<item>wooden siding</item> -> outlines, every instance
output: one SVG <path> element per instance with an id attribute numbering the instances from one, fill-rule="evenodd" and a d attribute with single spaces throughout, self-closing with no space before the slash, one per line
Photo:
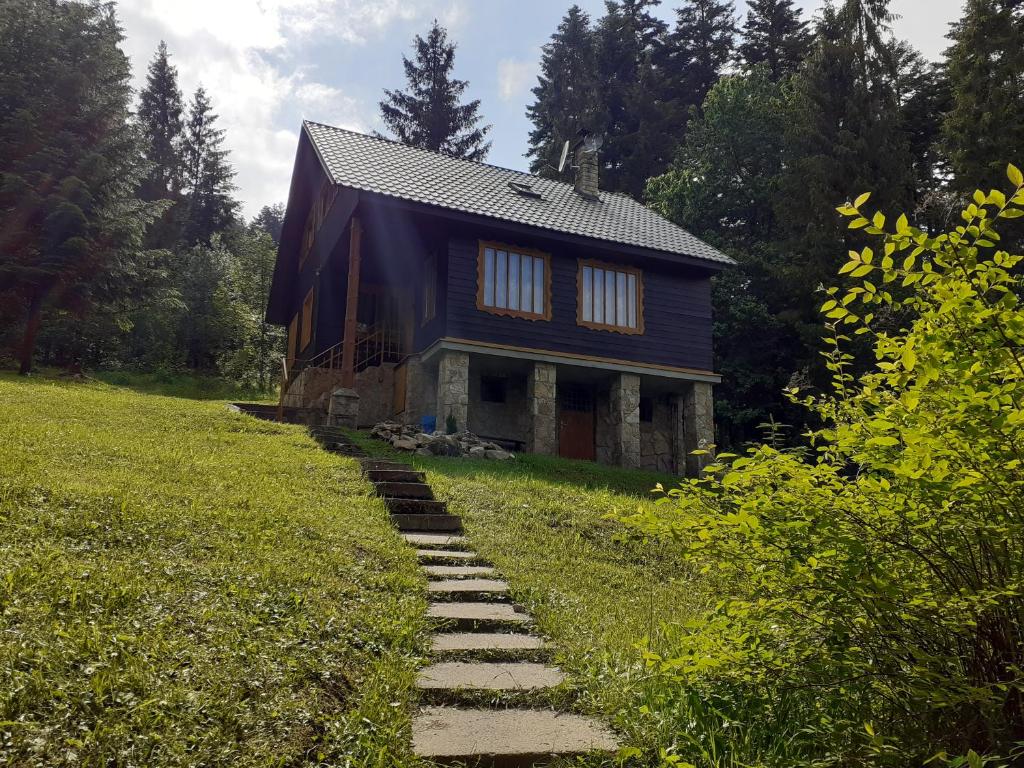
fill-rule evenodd
<path id="1" fill-rule="evenodd" d="M 577 322 L 577 259 L 596 258 L 612 261 L 607 254 L 589 253 L 563 246 L 544 248 L 541 244 L 512 243 L 526 247 L 537 247 L 551 252 L 551 321 L 536 321 L 498 316 L 476 309 L 477 283 L 478 237 L 469 238 L 453 232 L 449 242 L 448 257 L 446 335 L 450 337 L 659 365 L 711 370 L 713 365 L 710 277 L 707 273 L 622 260 L 623 265 L 643 269 L 644 299 L 644 334 L 630 335 L 582 327 Z"/>

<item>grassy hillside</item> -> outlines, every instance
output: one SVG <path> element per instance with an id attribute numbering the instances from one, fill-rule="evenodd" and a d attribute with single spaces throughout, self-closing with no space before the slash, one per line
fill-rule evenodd
<path id="1" fill-rule="evenodd" d="M 229 412 L 223 404 L 156 396 L 108 386 L 0 376 L 0 764 L 20 766 L 250 766 L 336 764 L 391 766 L 406 761 L 409 690 L 424 610 L 423 589 L 412 554 L 387 523 L 385 510 L 359 479 L 355 463 L 323 452 L 299 428 L 273 425 Z"/>

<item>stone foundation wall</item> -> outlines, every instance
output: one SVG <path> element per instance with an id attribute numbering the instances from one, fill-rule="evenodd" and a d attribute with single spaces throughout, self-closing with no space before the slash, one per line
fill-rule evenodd
<path id="1" fill-rule="evenodd" d="M 449 416 L 454 417 L 457 429 L 461 431 L 467 429 L 469 402 L 469 354 L 461 351 L 446 350 L 442 354 L 439 364 L 437 380 L 437 425 L 439 430 L 444 430 Z"/>
<path id="2" fill-rule="evenodd" d="M 558 450 L 557 391 L 557 369 L 552 363 L 535 362 L 527 382 L 527 398 L 529 407 L 528 448 L 531 452 L 548 455 L 556 455 Z"/>
<path id="3" fill-rule="evenodd" d="M 633 374 L 613 374 L 607 388 L 599 388 L 595 394 L 595 420 L 596 458 L 598 462 L 629 467 L 639 467 L 641 462 L 641 440 L 639 416 L 640 378 Z"/>
<path id="4" fill-rule="evenodd" d="M 506 384 L 505 389 L 506 399 L 504 403 L 485 402 L 481 400 L 481 376 L 473 370 L 469 380 L 469 393 L 468 428 L 471 433 L 488 437 L 519 441 L 525 444 L 529 441 L 530 421 L 530 412 L 527 394 L 527 379 L 521 376 L 511 376 L 505 377 Z M 460 430 L 465 425 L 459 424 Z"/>
<path id="5" fill-rule="evenodd" d="M 365 369 L 356 375 L 355 389 L 359 396 L 359 405 L 357 423 L 358 427 L 369 427 L 394 416 L 394 364 L 385 364 Z"/>
<path id="6" fill-rule="evenodd" d="M 341 371 L 336 369 L 314 368 L 307 368 L 302 370 L 289 388 L 285 398 L 285 407 L 322 410 L 326 416 L 331 391 L 341 386 Z"/>
<path id="7" fill-rule="evenodd" d="M 419 357 L 410 357 L 406 362 L 406 399 L 405 410 L 399 414 L 403 423 L 411 425 L 419 426 L 423 416 L 437 416 L 436 404 L 437 390 L 437 367 L 421 362 Z M 438 418 L 438 428 L 443 428 L 443 420 Z"/>
<path id="8" fill-rule="evenodd" d="M 672 473 L 677 471 L 673 431 L 673 421 L 675 417 L 675 410 L 666 396 L 653 398 L 653 419 L 649 422 L 640 422 L 640 464 L 641 468 L 653 471 Z"/>

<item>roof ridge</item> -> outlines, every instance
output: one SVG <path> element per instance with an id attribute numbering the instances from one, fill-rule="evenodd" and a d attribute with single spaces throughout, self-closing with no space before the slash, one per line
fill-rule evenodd
<path id="1" fill-rule="evenodd" d="M 557 179 L 551 179 L 532 172 L 513 169 L 491 163 L 452 156 L 439 151 L 433 150 L 404 143 L 398 140 L 371 133 L 365 133 L 313 120 L 303 119 L 303 125 L 313 125 L 393 145 L 414 151 L 428 154 L 449 160 L 487 167 L 574 189 L 574 185 Z M 600 189 L 601 194 L 619 196 L 642 205 L 643 203 L 622 192 Z"/>

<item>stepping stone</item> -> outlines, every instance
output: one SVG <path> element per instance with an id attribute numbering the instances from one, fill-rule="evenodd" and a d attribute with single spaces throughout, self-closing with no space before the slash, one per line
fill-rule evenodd
<path id="1" fill-rule="evenodd" d="M 365 458 L 360 460 L 362 471 L 367 472 L 377 470 L 396 470 L 414 472 L 414 468 L 410 464 L 389 460 L 384 460 Z"/>
<path id="2" fill-rule="evenodd" d="M 450 579 L 428 582 L 428 593 L 463 593 L 467 592 L 482 593 L 506 593 L 508 589 L 508 584 L 502 580 L 475 578 L 471 579 Z"/>
<path id="3" fill-rule="evenodd" d="M 473 560 L 479 557 L 477 553 L 470 551 L 440 550 L 418 549 L 416 553 L 418 558 L 423 561 L 440 560 Z"/>
<path id="4" fill-rule="evenodd" d="M 390 499 L 413 499 L 434 500 L 431 487 L 424 482 L 375 482 L 374 486 L 378 495 Z"/>
<path id="5" fill-rule="evenodd" d="M 452 547 L 468 544 L 468 540 L 464 537 L 441 534 L 419 533 L 403 533 L 402 536 L 408 543 L 421 547 Z"/>
<path id="6" fill-rule="evenodd" d="M 457 533 L 462 531 L 461 518 L 456 515 L 446 514 L 399 514 L 391 513 L 390 518 L 392 523 L 401 531 L 421 532 L 430 531 Z"/>
<path id="7" fill-rule="evenodd" d="M 483 628 L 498 628 L 511 625 L 515 626 L 528 624 L 531 620 L 529 615 L 515 610 L 513 606 L 507 603 L 485 602 L 440 602 L 429 604 L 427 616 L 432 619 L 443 620 L 454 625 L 457 630 L 475 630 Z"/>
<path id="8" fill-rule="evenodd" d="M 510 709 L 500 710 L 462 709 L 452 707 L 423 707 L 414 718 L 412 726 L 414 754 L 443 764 L 460 763 L 500 765 L 518 768 L 549 761 L 552 756 L 571 758 L 593 752 L 609 753 L 618 749 L 619 742 L 610 730 L 591 718 L 573 714 L 561 714 L 549 711 Z"/>
<path id="9" fill-rule="evenodd" d="M 545 643 L 542 638 L 527 634 L 504 633 L 468 632 L 462 633 L 437 633 L 431 637 L 432 651 L 436 652 L 474 650 L 536 650 L 545 648 Z"/>
<path id="10" fill-rule="evenodd" d="M 557 668 L 543 664 L 528 662 L 495 663 L 481 662 L 441 662 L 422 668 L 417 676 L 417 688 L 424 690 L 450 690 L 465 689 L 507 691 L 539 690 L 556 686 L 564 681 L 564 675 Z"/>
<path id="11" fill-rule="evenodd" d="M 494 575 L 495 569 L 489 566 L 459 566 L 437 565 L 426 565 L 421 567 L 429 577 L 448 578 L 471 577 L 484 577 Z"/>
<path id="12" fill-rule="evenodd" d="M 425 482 L 425 477 L 424 473 L 417 471 L 397 469 L 386 469 L 384 470 L 367 470 L 363 473 L 369 481 L 375 483 L 393 482 L 406 483 L 421 483 Z"/>
<path id="13" fill-rule="evenodd" d="M 446 502 L 427 499 L 390 497 L 384 496 L 383 501 L 391 514 L 447 514 L 447 507 Z"/>

